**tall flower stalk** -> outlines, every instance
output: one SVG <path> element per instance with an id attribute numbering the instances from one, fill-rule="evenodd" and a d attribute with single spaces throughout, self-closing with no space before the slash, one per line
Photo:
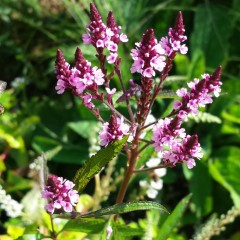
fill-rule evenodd
<path id="1" fill-rule="evenodd" d="M 126 90 L 125 85 L 126 80 L 122 78 L 121 67 L 121 58 L 118 54 L 118 45 L 126 43 L 128 38 L 117 24 L 111 11 L 109 12 L 106 25 L 95 5 L 90 3 L 90 22 L 87 26 L 87 30 L 83 37 L 83 44 L 92 45 L 96 50 L 96 56 L 99 61 L 99 66 L 94 66 L 84 58 L 80 48 L 77 48 L 73 68 L 66 61 L 62 52 L 58 49 L 55 65 L 57 80 L 56 90 L 58 94 L 63 94 L 67 88 L 76 96 L 82 99 L 82 104 L 92 112 L 101 123 L 103 127 L 99 134 L 101 147 L 105 147 L 127 135 L 128 141 L 123 149 L 126 153 L 127 163 L 125 174 L 115 203 L 123 203 L 129 182 L 133 174 L 145 169 L 136 169 L 136 164 L 144 150 L 152 144 L 161 161 L 154 169 L 159 168 L 175 167 L 179 163 L 186 163 L 189 170 L 196 165 L 195 159 L 201 159 L 203 154 L 196 134 L 188 135 L 182 125 L 187 118 L 189 114 L 197 114 L 199 108 L 211 103 L 213 96 L 218 97 L 221 90 L 220 85 L 221 66 L 217 68 L 212 74 L 202 74 L 202 80 L 196 79 L 189 83 L 188 88 L 182 88 L 176 91 L 179 100 L 175 101 L 171 113 L 165 117 L 149 124 L 146 120 L 157 97 L 162 90 L 164 82 L 168 76 L 173 64 L 173 61 L 177 54 L 186 54 L 188 49 L 185 43 L 186 39 L 182 13 L 178 13 L 174 28 L 169 28 L 168 35 L 158 40 L 155 36 L 154 29 L 147 29 L 140 41 L 136 43 L 130 54 L 134 62 L 129 71 L 134 75 L 139 74 L 141 78 L 141 85 L 135 83 L 133 79 L 129 79 L 130 87 Z M 123 115 L 116 107 L 113 96 L 116 92 L 116 88 L 111 88 L 111 80 L 115 74 L 118 78 L 121 86 L 122 95 L 116 102 L 125 101 L 128 112 L 128 116 Z M 101 112 L 95 102 L 100 102 L 108 107 L 111 113 L 109 122 L 102 117 Z M 63 210 L 69 210 L 71 206 L 60 205 L 54 200 L 54 206 L 48 206 L 48 211 L 53 211 L 54 207 Z M 152 131 L 152 140 L 144 139 L 145 130 Z M 133 96 L 137 100 L 135 109 L 130 104 L 130 100 Z M 107 71 L 107 64 L 113 65 L 112 72 Z M 159 82 L 154 81 L 155 76 L 160 78 Z"/>

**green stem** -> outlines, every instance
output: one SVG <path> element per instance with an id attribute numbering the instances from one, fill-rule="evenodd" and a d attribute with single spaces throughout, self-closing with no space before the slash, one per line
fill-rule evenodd
<path id="1" fill-rule="evenodd" d="M 169 165 L 161 164 L 163 165 L 159 165 L 154 167 L 148 168 L 138 169 L 134 170 L 134 173 L 137 173 L 150 171 L 161 168 L 167 168 L 168 166 Z"/>
<path id="2" fill-rule="evenodd" d="M 52 229 L 51 236 L 53 240 L 57 240 L 57 235 L 54 229 L 53 217 L 51 213 L 50 215 L 51 225 Z"/>

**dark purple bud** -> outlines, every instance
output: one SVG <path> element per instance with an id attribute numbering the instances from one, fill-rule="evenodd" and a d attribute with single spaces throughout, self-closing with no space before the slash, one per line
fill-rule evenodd
<path id="1" fill-rule="evenodd" d="M 195 135 L 193 135 L 190 137 L 189 138 L 185 144 L 185 149 L 186 147 L 187 152 L 189 152 L 195 147 L 198 145 L 198 137 L 195 133 Z"/>
<path id="2" fill-rule="evenodd" d="M 82 71 L 81 70 L 80 66 L 83 65 L 87 64 L 86 63 L 86 60 L 85 60 L 81 51 L 79 47 L 77 47 L 75 54 L 75 62 L 74 60 L 75 64 L 75 66 L 78 70 Z"/>
<path id="3" fill-rule="evenodd" d="M 102 20 L 102 18 L 97 9 L 95 5 L 93 4 L 95 3 L 90 3 L 90 19 L 91 21 L 95 21 L 98 22 Z"/>
<path id="4" fill-rule="evenodd" d="M 184 27 L 183 20 L 182 12 L 180 11 L 179 11 L 177 16 L 174 28 L 176 32 L 180 35 L 182 35 L 185 31 Z"/>
<path id="5" fill-rule="evenodd" d="M 57 52 L 55 63 L 55 67 L 58 72 L 63 66 L 64 66 L 66 62 L 64 57 L 60 49 L 58 49 Z"/>
<path id="6" fill-rule="evenodd" d="M 116 29 L 114 28 L 118 27 L 115 21 L 112 11 L 110 11 L 107 18 L 107 27 L 111 29 Z"/>
<path id="7" fill-rule="evenodd" d="M 222 72 L 222 68 L 220 65 L 212 74 L 211 76 L 210 74 L 210 79 L 208 80 L 212 83 L 210 84 L 217 85 L 218 85 L 220 80 L 220 77 Z"/>
<path id="8" fill-rule="evenodd" d="M 141 42 L 143 47 L 147 47 L 147 49 L 150 44 L 150 46 L 154 46 L 155 45 L 155 41 L 154 30 L 152 29 L 147 29 L 146 33 L 144 33 L 142 37 L 142 41 Z"/>

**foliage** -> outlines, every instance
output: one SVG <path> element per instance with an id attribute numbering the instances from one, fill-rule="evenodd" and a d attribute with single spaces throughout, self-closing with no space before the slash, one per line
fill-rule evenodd
<path id="1" fill-rule="evenodd" d="M 179 9 L 183 12 L 188 39 L 189 54 L 175 58 L 172 74 L 165 83 L 162 95 L 158 96 L 157 101 L 153 108 L 152 113 L 155 117 L 166 116 L 172 107 L 172 101 L 175 97 L 175 90 L 180 86 L 186 86 L 186 82 L 205 72 L 210 72 L 219 65 L 223 65 L 223 94 L 198 118 L 193 118 L 185 124 L 190 132 L 199 132 L 199 140 L 204 150 L 204 158 L 192 171 L 180 166 L 167 170 L 167 175 L 163 177 L 163 188 L 157 196 L 156 201 L 161 203 L 172 213 L 161 215 L 155 210 L 145 212 L 139 211 L 122 215 L 117 222 L 104 217 L 94 219 L 80 218 L 67 223 L 67 219 L 54 219 L 55 230 L 59 231 L 59 239 L 105 239 L 107 226 L 111 225 L 118 239 L 191 239 L 196 231 L 202 229 L 202 224 L 213 214 L 220 216 L 233 206 L 240 208 L 239 169 L 239 145 L 240 139 L 239 120 L 240 86 L 239 63 L 240 48 L 238 47 L 240 15 L 240 5 L 238 0 L 203 1 L 187 0 L 179 2 L 166 0 L 161 2 L 157 1 L 109 1 L 95 0 L 101 14 L 113 9 L 116 21 L 124 27 L 123 31 L 128 35 L 131 42 L 119 49 L 123 64 L 122 73 L 125 83 L 132 77 L 128 67 L 133 63 L 127 54 L 141 38 L 142 29 L 153 27 L 159 36 L 167 33 L 168 26 L 172 24 Z M 1 66 L 0 79 L 8 82 L 7 90 L 0 96 L 0 102 L 5 108 L 4 114 L 0 116 L 0 183 L 9 195 L 23 204 L 26 210 L 21 218 L 9 218 L 4 211 L 0 209 L 0 239 L 40 239 L 46 234 L 50 234 L 52 229 L 49 216 L 43 211 L 43 203 L 41 199 L 38 175 L 38 161 L 34 161 L 45 151 L 51 173 L 73 180 L 76 170 L 89 164 L 89 151 L 98 151 L 93 142 L 99 130 L 94 117 L 81 103 L 78 99 L 67 94 L 59 96 L 55 94 L 54 58 L 58 47 L 64 51 L 66 59 L 70 61 L 75 49 L 79 44 L 84 55 L 95 64 L 94 49 L 81 44 L 80 37 L 84 32 L 85 26 L 88 22 L 89 1 L 0 0 L 0 62 Z M 89 198 L 81 198 L 76 208 L 81 212 L 87 212 L 113 205 L 115 200 L 126 162 L 125 157 L 120 154 L 117 160 L 111 153 L 109 158 L 90 176 L 84 192 Z M 127 201 L 146 199 L 145 192 L 139 186 L 139 181 L 155 177 L 142 172 L 132 178 L 126 197 Z M 218 239 L 236 239 L 239 234 L 239 216 L 235 221 L 227 226 Z M 138 167 L 152 157 L 153 149 L 147 149 L 142 152 Z M 119 107 L 123 113 L 127 110 L 119 102 Z M 105 109 L 103 117 L 108 118 L 109 112 Z M 33 199 L 31 208 L 27 208 L 27 203 Z M 114 85 L 119 87 L 119 82 L 114 78 Z M 99 171 L 93 180 L 89 179 Z M 40 225 L 41 231 L 36 230 Z M 172 89 L 168 91 L 170 84 Z M 193 195 L 186 197 L 189 193 Z"/>

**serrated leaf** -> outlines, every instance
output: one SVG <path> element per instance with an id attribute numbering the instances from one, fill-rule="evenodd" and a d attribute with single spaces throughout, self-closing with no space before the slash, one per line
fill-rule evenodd
<path id="1" fill-rule="evenodd" d="M 137 202 L 132 202 L 126 203 L 116 204 L 110 207 L 104 208 L 101 209 L 96 211 L 87 213 L 88 214 L 81 215 L 81 217 L 99 217 L 105 215 L 117 214 L 121 214 L 130 212 L 134 211 L 145 210 L 153 209 L 160 210 L 164 212 L 168 213 L 167 209 L 159 203 L 147 201 L 135 201 Z"/>
<path id="2" fill-rule="evenodd" d="M 186 209 L 188 204 L 191 197 L 191 194 L 188 195 L 180 201 L 168 218 L 165 221 L 161 227 L 157 235 L 156 240 L 166 240 L 171 233 L 175 227 L 179 222 L 182 217 L 185 210 Z"/>
<path id="3" fill-rule="evenodd" d="M 88 159 L 84 165 L 76 174 L 74 178 L 74 181 L 76 185 L 76 189 L 80 192 L 81 192 L 93 176 L 96 174 L 111 160 L 121 151 L 126 142 L 128 138 L 128 136 L 124 136 L 121 140 L 115 142 L 108 145 L 107 147 L 103 148 L 90 158 Z"/>
<path id="4" fill-rule="evenodd" d="M 69 220 L 63 228 L 62 231 L 72 231 L 88 233 L 97 233 L 101 231 L 104 227 L 105 223 L 106 225 L 107 220 L 103 219 L 85 218 L 77 218 L 79 219 Z"/>

